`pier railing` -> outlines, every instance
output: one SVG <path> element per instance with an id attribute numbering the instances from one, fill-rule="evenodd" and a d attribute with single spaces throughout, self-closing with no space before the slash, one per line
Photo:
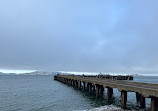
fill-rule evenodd
<path id="1" fill-rule="evenodd" d="M 126 76 L 122 75 L 115 75 L 117 76 L 111 75 L 99 75 L 101 74 L 97 75 L 83 75 L 85 74 L 81 75 L 76 75 L 72 74 L 70 75 L 66 75 L 69 76 L 82 77 L 96 78 L 102 78 L 106 79 L 119 80 L 133 80 L 134 79 L 132 75 L 124 75 Z M 59 75 L 61 74 L 56 74 Z"/>

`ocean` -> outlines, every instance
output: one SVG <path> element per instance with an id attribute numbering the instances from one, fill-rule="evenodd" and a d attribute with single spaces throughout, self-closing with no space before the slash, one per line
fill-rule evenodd
<path id="1" fill-rule="evenodd" d="M 0 76 L 0 111 L 125 111 L 120 108 L 121 103 L 120 92 L 116 89 L 114 89 L 114 94 L 112 99 L 108 104 L 106 101 L 106 88 L 103 96 L 96 98 L 94 94 L 89 94 L 87 91 L 83 92 L 77 89 L 57 81 L 55 81 L 51 75 L 46 76 L 28 75 L 17 75 L 11 76 L 5 75 L 7 76 Z M 129 92 L 127 98 L 128 96 L 127 104 L 128 110 L 136 111 L 141 110 L 136 103 L 135 93 L 133 92 Z M 142 82 L 153 83 L 157 83 L 158 85 L 158 76 L 154 77 L 155 76 L 136 76 L 133 81 Z M 146 109 L 142 109 L 142 111 L 146 110 L 148 111 L 150 108 L 150 99 L 146 99 Z"/>

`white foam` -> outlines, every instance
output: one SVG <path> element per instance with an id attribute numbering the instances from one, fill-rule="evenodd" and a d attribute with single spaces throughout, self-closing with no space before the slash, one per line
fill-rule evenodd
<path id="1" fill-rule="evenodd" d="M 125 110 L 119 107 L 112 105 L 105 105 L 107 106 L 103 106 L 96 108 L 83 110 L 74 110 L 77 111 L 138 111 L 138 110 L 131 109 L 129 110 Z M 151 109 L 139 109 L 139 111 L 149 111 Z"/>
<path id="2" fill-rule="evenodd" d="M 125 111 L 120 108 L 113 105 L 105 105 L 107 106 L 103 106 L 96 108 L 83 110 L 74 110 L 77 111 Z"/>

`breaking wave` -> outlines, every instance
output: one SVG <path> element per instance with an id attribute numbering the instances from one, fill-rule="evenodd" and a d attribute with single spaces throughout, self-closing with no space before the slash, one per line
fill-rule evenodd
<path id="1" fill-rule="evenodd" d="M 77 111 L 138 111 L 138 110 L 131 110 L 132 109 L 128 110 L 125 110 L 119 107 L 112 105 L 105 105 L 107 106 L 103 106 L 96 108 L 83 110 L 74 110 Z M 139 110 L 140 111 L 150 111 L 150 109 L 139 109 Z"/>
<path id="2" fill-rule="evenodd" d="M 105 105 L 107 106 L 103 106 L 96 108 L 83 110 L 74 110 L 77 111 L 125 111 L 120 108 L 113 105 Z"/>

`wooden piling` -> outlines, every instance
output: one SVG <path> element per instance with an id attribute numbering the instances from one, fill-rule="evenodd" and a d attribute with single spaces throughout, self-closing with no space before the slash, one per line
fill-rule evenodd
<path id="1" fill-rule="evenodd" d="M 90 88 L 89 87 L 89 83 L 86 83 L 86 89 Z"/>
<path id="2" fill-rule="evenodd" d="M 70 78 L 70 86 L 72 86 L 72 80 Z"/>
<path id="3" fill-rule="evenodd" d="M 126 109 L 127 97 L 127 91 L 121 91 L 121 108 Z"/>
<path id="4" fill-rule="evenodd" d="M 75 86 L 75 80 L 72 80 L 72 84 L 74 88 Z"/>
<path id="5" fill-rule="evenodd" d="M 83 89 L 82 89 L 84 92 L 85 88 L 85 82 L 83 80 Z"/>
<path id="6" fill-rule="evenodd" d="M 99 86 L 100 85 L 96 84 L 96 97 L 99 97 Z"/>
<path id="7" fill-rule="evenodd" d="M 78 81 L 78 89 L 82 88 L 81 87 L 81 81 Z"/>
<path id="8" fill-rule="evenodd" d="M 76 79 L 76 86 L 78 89 L 78 81 Z"/>
<path id="9" fill-rule="evenodd" d="M 145 99 L 145 98 L 141 93 L 140 95 L 137 91 L 136 94 L 136 98 L 137 102 L 140 106 L 140 108 L 145 108 L 145 102 L 146 104 Z"/>
<path id="10" fill-rule="evenodd" d="M 113 89 L 109 87 L 107 89 L 107 101 L 109 102 L 111 99 L 113 95 Z"/>
<path id="11" fill-rule="evenodd" d="M 104 89 L 103 85 L 99 85 L 99 94 L 102 95 L 104 91 Z"/>
<path id="12" fill-rule="evenodd" d="M 95 85 L 93 84 L 92 88 L 93 86 L 93 93 L 94 93 L 96 89 L 95 90 Z"/>
<path id="13" fill-rule="evenodd" d="M 90 94 L 92 91 L 92 83 L 89 83 L 88 88 Z"/>
<path id="14" fill-rule="evenodd" d="M 151 97 L 151 111 L 158 111 L 158 97 Z"/>

